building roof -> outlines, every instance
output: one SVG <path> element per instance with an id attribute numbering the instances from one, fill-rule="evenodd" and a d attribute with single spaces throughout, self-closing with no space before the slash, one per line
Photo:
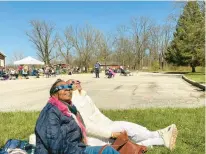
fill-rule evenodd
<path id="1" fill-rule="evenodd" d="M 4 56 L 5 57 L 6 57 L 1 51 L 0 54 Z"/>

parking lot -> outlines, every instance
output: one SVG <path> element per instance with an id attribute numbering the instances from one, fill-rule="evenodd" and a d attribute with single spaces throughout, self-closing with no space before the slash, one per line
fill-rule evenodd
<path id="1" fill-rule="evenodd" d="M 42 77 L 38 79 L 34 78 L 29 79 L 1 81 L 0 84 L 0 111 L 30 110 L 41 110 L 47 102 L 49 95 L 49 90 L 52 84 L 57 78 L 61 78 L 65 80 L 71 79 L 71 78 L 80 80 L 82 82 L 82 86 L 88 93 L 99 108 L 106 109 L 123 109 L 134 108 L 167 107 L 189 107 L 187 108 L 202 106 L 205 104 L 204 92 L 197 88 L 192 86 L 183 80 L 182 81 L 181 75 L 175 74 L 175 75 L 156 73 L 148 73 L 141 72 L 133 74 L 135 75 L 131 76 L 121 76 L 118 74 L 113 79 L 107 79 L 104 74 L 100 74 L 100 78 L 94 78 L 94 74 L 82 74 L 64 75 L 60 75 L 56 77 L 48 78 L 44 78 Z"/>

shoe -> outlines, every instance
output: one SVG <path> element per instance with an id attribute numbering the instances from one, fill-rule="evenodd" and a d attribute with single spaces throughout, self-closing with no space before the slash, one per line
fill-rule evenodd
<path id="1" fill-rule="evenodd" d="M 163 129 L 159 130 L 158 131 L 158 132 L 163 139 L 164 141 L 164 145 L 172 151 L 175 147 L 177 135 L 178 133 L 177 128 L 175 124 L 173 124 Z"/>

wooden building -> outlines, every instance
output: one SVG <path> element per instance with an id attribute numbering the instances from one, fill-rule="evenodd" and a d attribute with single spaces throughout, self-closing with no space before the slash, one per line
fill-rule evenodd
<path id="1" fill-rule="evenodd" d="M 5 60 L 6 56 L 2 53 L 0 51 L 0 67 L 5 67 Z"/>

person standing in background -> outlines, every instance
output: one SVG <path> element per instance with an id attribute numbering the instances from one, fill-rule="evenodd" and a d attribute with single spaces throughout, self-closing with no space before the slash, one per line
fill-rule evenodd
<path id="1" fill-rule="evenodd" d="M 18 66 L 18 72 L 21 77 L 22 75 L 23 65 L 19 65 L 21 66 Z"/>
<path id="2" fill-rule="evenodd" d="M 99 73 L 101 64 L 97 61 L 95 65 L 94 64 L 96 78 L 99 78 Z"/>

